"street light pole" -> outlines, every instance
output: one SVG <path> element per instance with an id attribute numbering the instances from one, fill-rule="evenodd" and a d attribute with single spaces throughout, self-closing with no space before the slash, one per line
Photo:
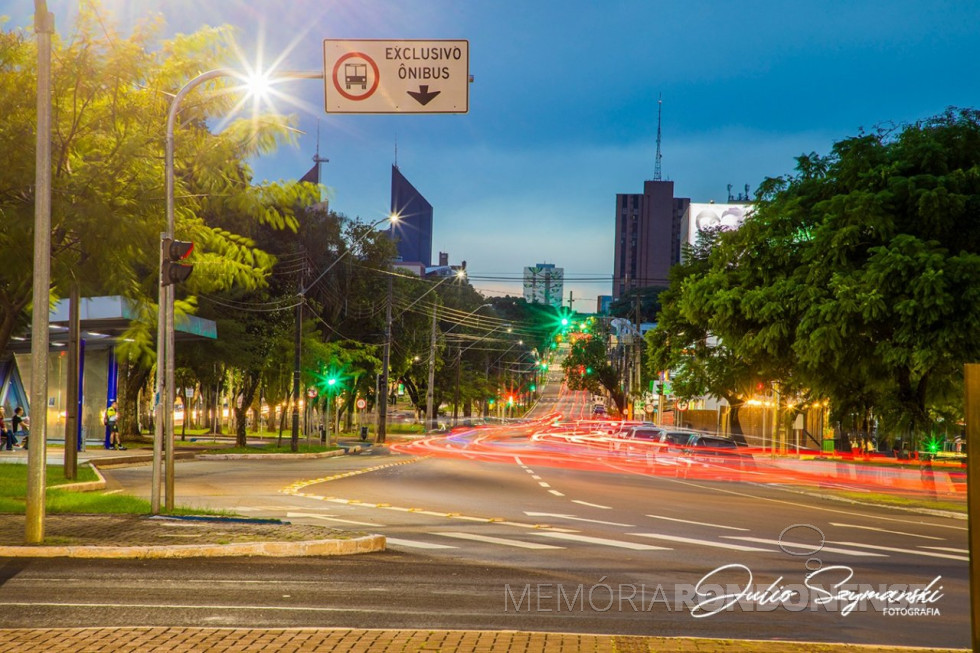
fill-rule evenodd
<path id="1" fill-rule="evenodd" d="M 161 247 L 158 312 L 156 417 L 155 421 L 151 499 L 151 511 L 155 514 L 160 513 L 160 486 L 162 449 L 166 447 L 166 508 L 169 512 L 173 508 L 174 481 L 173 450 L 173 406 L 175 398 L 174 377 L 174 285 L 164 285 L 163 254 Z M 238 72 L 224 67 L 200 74 L 182 87 L 174 97 L 169 110 L 166 128 L 165 176 L 166 210 L 167 227 L 161 238 L 173 238 L 175 229 L 174 208 L 174 134 L 176 119 L 182 99 L 197 86 L 210 80 L 222 77 L 242 77 Z M 323 71 L 290 71 L 272 74 L 274 79 L 323 79 Z"/>

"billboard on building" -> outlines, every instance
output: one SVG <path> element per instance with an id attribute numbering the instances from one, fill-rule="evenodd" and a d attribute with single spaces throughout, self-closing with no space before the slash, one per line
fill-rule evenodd
<path id="1" fill-rule="evenodd" d="M 558 308 L 562 306 L 563 290 L 563 268 L 558 268 L 551 264 L 539 264 L 534 267 L 524 267 L 524 298 L 527 302 L 548 305 Z"/>
<path id="2" fill-rule="evenodd" d="M 754 208 L 752 204 L 738 203 L 727 204 L 707 203 L 695 203 L 691 202 L 682 221 L 682 233 L 685 243 L 695 244 L 699 231 L 720 228 L 726 230 L 738 229 Z"/>

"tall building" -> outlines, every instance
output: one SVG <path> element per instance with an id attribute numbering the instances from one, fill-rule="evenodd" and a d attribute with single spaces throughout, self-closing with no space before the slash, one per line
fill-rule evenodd
<path id="1" fill-rule="evenodd" d="M 690 198 L 674 198 L 674 181 L 650 180 L 644 182 L 643 194 L 616 194 L 616 221 L 615 250 L 612 295 L 617 300 L 631 290 L 652 286 L 668 286 L 668 270 L 680 260 L 682 221 L 688 210 Z"/>
<path id="2" fill-rule="evenodd" d="M 391 212 L 399 216 L 400 220 L 389 228 L 390 235 L 395 239 L 399 256 L 402 262 L 422 263 L 426 268 L 432 265 L 433 207 L 402 174 L 397 166 L 393 164 L 391 178 Z"/>
<path id="3" fill-rule="evenodd" d="M 563 280 L 564 272 L 563 268 L 558 268 L 553 264 L 540 263 L 535 266 L 524 268 L 524 298 L 527 302 L 548 305 L 558 308 L 562 307 L 563 295 Z"/>

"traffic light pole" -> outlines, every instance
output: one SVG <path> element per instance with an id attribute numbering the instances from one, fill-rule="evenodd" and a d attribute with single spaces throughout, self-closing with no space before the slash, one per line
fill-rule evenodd
<path id="1" fill-rule="evenodd" d="M 166 507 L 168 511 L 173 510 L 174 480 L 173 457 L 173 407 L 175 399 L 174 374 L 174 287 L 164 283 L 164 253 L 161 246 L 161 255 L 158 318 L 156 411 L 154 442 L 153 485 L 151 489 L 151 511 L 155 514 L 160 513 L 160 452 L 165 446 L 166 460 Z M 202 83 L 221 77 L 242 78 L 241 74 L 231 69 L 221 68 L 203 73 L 192 79 L 177 92 L 170 106 L 166 127 L 165 176 L 167 229 L 162 238 L 173 239 L 175 230 L 174 205 L 174 134 L 177 114 L 182 100 L 188 93 Z M 275 73 L 272 77 L 276 79 L 323 79 L 324 71 L 290 71 Z"/>

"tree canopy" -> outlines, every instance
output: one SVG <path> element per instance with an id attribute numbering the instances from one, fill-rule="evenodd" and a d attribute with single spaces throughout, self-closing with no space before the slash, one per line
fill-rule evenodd
<path id="1" fill-rule="evenodd" d="M 796 175 L 766 180 L 759 189 L 756 210 L 738 231 L 719 234 L 704 262 L 673 279 L 663 321 L 649 338 L 658 355 L 656 365 L 680 365 L 691 353 L 666 342 L 692 342 L 692 337 L 712 333 L 746 370 L 741 377 L 779 381 L 788 391 L 828 397 L 838 420 L 862 419 L 871 414 L 893 433 L 921 432 L 961 397 L 963 364 L 980 356 L 980 183 L 980 111 L 951 109 L 941 115 L 897 129 L 882 129 L 841 140 L 824 157 L 813 153 L 798 157 Z M 728 391 L 740 391 L 734 379 Z M 720 387 L 709 391 L 723 397 Z"/>

